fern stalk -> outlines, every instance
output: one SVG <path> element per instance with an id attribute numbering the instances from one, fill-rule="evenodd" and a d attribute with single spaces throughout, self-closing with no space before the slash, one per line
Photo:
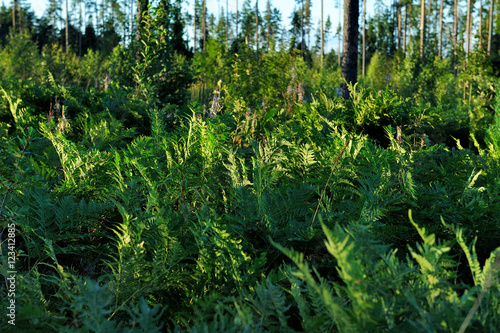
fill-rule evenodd
<path id="1" fill-rule="evenodd" d="M 324 196 L 331 177 L 336 170 L 335 168 L 340 158 L 349 144 L 351 140 L 350 138 L 349 138 L 339 154 L 336 157 L 333 164 L 331 172 L 323 190 L 321 195 L 311 223 L 310 228 L 313 224 L 317 215 L 321 202 Z"/>

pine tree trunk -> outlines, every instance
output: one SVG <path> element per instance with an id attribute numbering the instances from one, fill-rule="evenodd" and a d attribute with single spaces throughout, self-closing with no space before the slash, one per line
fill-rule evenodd
<path id="1" fill-rule="evenodd" d="M 338 1 L 339 13 L 339 19 L 338 38 L 338 66 L 340 67 L 342 66 L 341 61 L 341 41 L 340 34 L 342 30 L 341 29 L 341 8 L 341 4 L 340 0 L 336 0 Z"/>
<path id="2" fill-rule="evenodd" d="M 490 5 L 489 22 L 488 41 L 488 52 L 491 56 L 492 37 L 493 26 L 494 8 L 494 0 L 490 0 Z"/>
<path id="3" fill-rule="evenodd" d="M 257 63 L 258 65 L 259 57 L 259 15 L 258 4 L 258 0 L 256 0 L 256 30 L 255 34 L 256 48 L 256 55 Z"/>
<path id="4" fill-rule="evenodd" d="M 324 28 L 323 15 L 323 0 L 321 0 L 321 9 L 320 28 L 320 44 L 321 42 L 320 59 L 321 67 L 323 70 L 324 52 L 324 33 L 323 26 Z"/>
<path id="5" fill-rule="evenodd" d="M 482 47 L 482 15 L 483 9 L 482 4 L 482 0 L 480 0 L 479 18 L 479 26 L 478 30 L 479 40 L 479 48 L 481 51 Z"/>
<path id="6" fill-rule="evenodd" d="M 14 37 L 16 34 L 16 18 L 15 20 L 16 14 L 17 0 L 13 0 L 12 3 L 12 33 Z"/>
<path id="7" fill-rule="evenodd" d="M 197 27 L 196 23 L 197 21 L 197 0 L 194 0 L 194 36 L 194 41 L 193 54 L 196 54 L 197 42 Z"/>
<path id="8" fill-rule="evenodd" d="M 301 44 L 301 55 L 304 60 L 305 42 L 305 36 L 304 19 L 305 13 L 304 4 L 304 0 L 301 0 L 302 4 L 301 21 L 301 39 L 302 37 Z"/>
<path id="9" fill-rule="evenodd" d="M 225 25 L 226 41 L 226 48 L 229 49 L 229 45 L 228 41 L 229 37 L 228 32 L 228 23 L 229 25 L 228 16 L 228 0 L 226 0 L 226 20 Z"/>
<path id="10" fill-rule="evenodd" d="M 408 8 L 409 4 L 406 4 L 405 7 L 405 16 L 404 25 L 403 42 L 403 54 L 405 57 L 406 53 L 406 49 L 407 33 L 408 12 Z"/>
<path id="11" fill-rule="evenodd" d="M 79 25 L 78 44 L 78 53 L 80 58 L 81 58 L 82 52 L 82 2 L 80 2 L 79 11 Z M 126 29 L 125 30 L 126 32 Z"/>
<path id="12" fill-rule="evenodd" d="M 135 0 L 131 0 L 130 9 L 130 23 L 131 21 L 130 29 L 130 40 L 131 42 L 134 36 L 134 28 L 136 28 L 137 24 L 134 17 L 136 13 L 134 13 L 134 7 Z"/>
<path id="13" fill-rule="evenodd" d="M 203 0 L 202 7 L 202 24 L 201 29 L 202 27 L 203 41 L 203 47 L 202 51 L 204 52 L 206 48 L 206 0 Z"/>
<path id="14" fill-rule="evenodd" d="M 17 24 L 19 27 L 19 33 L 22 34 L 23 32 L 22 15 L 21 10 L 21 6 L 19 5 L 17 6 L 18 20 Z"/>
<path id="15" fill-rule="evenodd" d="M 467 0 L 467 8 L 466 27 L 466 34 L 465 49 L 465 53 L 467 54 L 469 53 L 471 49 L 470 46 L 471 40 L 470 38 L 471 34 L 470 30 L 471 26 L 471 0 Z"/>
<path id="16" fill-rule="evenodd" d="M 424 46 L 425 36 L 424 38 L 425 32 L 425 0 L 421 0 L 421 11 L 420 34 L 420 58 L 423 59 L 424 53 Z"/>
<path id="17" fill-rule="evenodd" d="M 442 59 L 442 42 L 443 18 L 443 14 L 444 0 L 441 0 L 440 4 L 439 19 L 439 42 L 438 40 L 439 45 L 438 48 L 439 58 Z"/>
<path id="18" fill-rule="evenodd" d="M 457 75 L 457 55 L 458 51 L 457 47 L 458 29 L 458 21 L 459 17 L 458 6 L 458 0 L 454 0 L 454 15 L 453 36 L 453 60 L 454 76 L 456 79 Z"/>
<path id="19" fill-rule="evenodd" d="M 68 4 L 68 0 L 66 0 L 65 4 L 66 6 L 66 13 L 65 24 L 66 28 L 65 35 L 66 43 L 66 48 L 65 52 L 67 53 L 69 48 L 69 15 Z"/>
<path id="20" fill-rule="evenodd" d="M 363 79 L 365 77 L 366 57 L 366 31 L 365 27 L 366 19 L 366 0 L 363 0 L 363 14 L 362 18 L 363 24 L 362 46 L 362 75 Z"/>
<path id="21" fill-rule="evenodd" d="M 402 21 L 401 12 L 401 5 L 399 4 L 397 4 L 397 49 L 399 50 L 401 47 L 401 25 Z M 364 0 L 365 3 L 366 0 Z M 364 32 L 364 27 L 363 30 Z"/>
<path id="22" fill-rule="evenodd" d="M 355 84 L 357 81 L 357 67 L 358 51 L 359 5 L 359 0 L 344 0 L 344 22 L 343 45 L 342 74 L 342 76 L 348 84 Z M 345 81 L 341 85 L 342 96 L 346 99 L 349 99 L 349 91 Z"/>
<path id="23" fill-rule="evenodd" d="M 271 21 L 271 17 L 270 0 L 267 0 L 266 7 L 266 30 L 266 44 L 268 49 L 270 49 L 270 37 Z"/>

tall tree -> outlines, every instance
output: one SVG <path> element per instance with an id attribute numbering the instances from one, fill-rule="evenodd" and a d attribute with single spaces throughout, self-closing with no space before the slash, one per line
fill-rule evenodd
<path id="1" fill-rule="evenodd" d="M 321 9 L 320 28 L 320 37 L 321 41 L 320 58 L 321 67 L 323 70 L 324 46 L 324 42 L 323 17 L 323 0 L 321 0 Z"/>
<path id="2" fill-rule="evenodd" d="M 491 55 L 492 37 L 493 26 L 494 8 L 494 0 L 490 0 L 489 22 L 488 35 L 488 45 L 487 50 L 490 55 Z"/>
<path id="3" fill-rule="evenodd" d="M 310 44 L 310 40 L 311 22 L 311 0 L 305 0 L 304 3 L 304 8 L 303 12 L 304 20 L 304 34 L 307 35 L 307 40 L 308 40 L 306 45 L 304 45 L 304 49 L 311 45 Z"/>
<path id="4" fill-rule="evenodd" d="M 478 33 L 479 39 L 478 44 L 480 51 L 482 48 L 482 13 L 483 11 L 482 0 L 480 0 L 479 16 L 479 22 Z"/>
<path id="5" fill-rule="evenodd" d="M 425 33 L 425 0 L 421 0 L 421 8 L 420 27 L 420 58 L 422 59 L 424 55 L 424 51 Z"/>
<path id="6" fill-rule="evenodd" d="M 166 20 L 170 20 L 169 24 L 170 28 L 169 32 L 170 42 L 171 49 L 181 55 L 190 56 L 191 54 L 187 41 L 183 38 L 184 34 L 185 23 L 183 19 L 182 12 L 182 5 L 181 0 L 176 0 L 175 2 L 171 2 L 170 5 L 169 14 Z"/>
<path id="7" fill-rule="evenodd" d="M 366 27 L 365 29 L 366 21 L 366 0 L 363 0 L 363 12 L 362 19 L 363 23 L 362 48 L 362 76 L 364 79 L 365 75 L 366 57 Z"/>
<path id="8" fill-rule="evenodd" d="M 270 0 L 267 0 L 266 5 L 266 13 L 264 19 L 265 19 L 266 31 L 266 42 L 268 50 L 270 48 L 271 22 L 271 16 L 272 14 L 271 9 L 271 5 Z"/>
<path id="9" fill-rule="evenodd" d="M 226 16 L 225 27 L 226 43 L 226 47 L 228 50 L 229 46 L 229 37 L 228 26 L 229 22 L 228 11 L 228 0 L 226 0 Z"/>
<path id="10" fill-rule="evenodd" d="M 438 53 L 440 60 L 442 57 L 442 53 L 443 27 L 443 14 L 444 4 L 444 0 L 442 0 L 440 1 L 439 20 L 439 26 L 438 49 Z"/>
<path id="11" fill-rule="evenodd" d="M 65 52 L 68 52 L 69 46 L 69 13 L 68 0 L 65 0 L 65 7 L 66 11 L 65 24 L 66 31 L 65 32 Z"/>
<path id="12" fill-rule="evenodd" d="M 472 23 L 471 10 L 472 12 L 471 0 L 467 0 L 467 9 L 466 24 L 465 49 L 465 53 L 468 54 L 471 50 L 471 21 Z"/>
<path id="13" fill-rule="evenodd" d="M 129 10 L 130 8 L 129 15 L 129 40 L 132 41 L 134 37 L 134 33 L 136 25 L 135 14 L 135 0 L 126 0 L 129 1 Z"/>
<path id="14" fill-rule="evenodd" d="M 194 0 L 194 35 L 194 39 L 193 54 L 196 54 L 197 42 L 197 0 Z"/>
<path id="15" fill-rule="evenodd" d="M 452 39 L 454 40 L 452 41 L 453 47 L 453 64 L 454 76 L 456 79 L 457 73 L 457 55 L 458 51 L 457 47 L 458 31 L 458 23 L 459 17 L 458 4 L 458 0 L 454 0 L 454 9 L 453 11 L 454 15 Z"/>
<path id="16" fill-rule="evenodd" d="M 206 0 L 202 0 L 202 20 L 201 27 L 203 36 L 203 46 L 202 50 L 205 51 L 206 47 L 206 37 L 207 33 L 206 26 Z"/>
<path id="17" fill-rule="evenodd" d="M 408 7 L 412 5 L 411 4 L 407 2 L 405 5 L 405 14 L 404 23 L 403 42 L 403 55 L 406 55 L 407 34 L 408 22 Z"/>
<path id="18" fill-rule="evenodd" d="M 291 48 L 300 48 L 296 45 L 298 44 L 300 40 L 301 30 L 301 22 L 300 15 L 299 11 L 295 11 L 292 13 L 291 20 L 291 27 L 290 31 L 291 35 L 291 39 L 290 44 L 291 44 Z"/>
<path id="19" fill-rule="evenodd" d="M 346 82 L 342 82 L 341 87 L 342 95 L 345 99 L 349 99 L 349 92 L 346 83 L 353 84 L 357 82 L 357 67 L 358 51 L 359 5 L 359 0 L 344 0 L 344 25 L 343 48 L 342 71 L 342 76 Z"/>
<path id="20" fill-rule="evenodd" d="M 304 0 L 300 0 L 301 4 L 300 22 L 301 26 L 301 54 L 302 58 L 304 58 L 305 44 L 305 29 L 304 24 L 305 26 L 304 18 L 305 20 L 305 14 L 304 16 L 305 11 Z"/>
<path id="21" fill-rule="evenodd" d="M 339 68 L 342 64 L 341 63 L 341 34 L 342 30 L 341 21 L 341 17 L 342 9 L 340 0 L 337 0 L 337 3 L 339 11 L 339 24 L 337 29 L 338 43 L 338 62 Z"/>
<path id="22" fill-rule="evenodd" d="M 79 9 L 79 21 L 78 40 L 78 54 L 80 58 L 82 55 L 82 28 L 83 22 L 82 3 L 83 1 L 79 0 L 81 1 L 74 2 L 78 5 Z"/>
<path id="23" fill-rule="evenodd" d="M 264 18 L 264 24 L 266 27 L 266 45 L 269 50 L 273 44 L 274 46 L 275 38 L 276 40 L 276 35 L 280 28 L 281 14 L 277 8 L 273 8 L 271 4 L 270 0 L 267 0 L 266 7 L 266 12 Z"/>
<path id="24" fill-rule="evenodd" d="M 257 62 L 258 64 L 259 56 L 259 13 L 258 4 L 258 0 L 256 0 L 256 10 L 255 8 L 256 14 L 255 23 L 256 25 L 255 34 L 256 50 L 256 54 Z"/>
<path id="25" fill-rule="evenodd" d="M 61 16 L 60 11 L 61 13 L 61 7 L 60 0 L 50 0 L 49 3 L 47 10 L 48 12 L 49 19 L 52 24 L 52 40 L 53 44 L 56 40 L 56 35 L 57 23 Z"/>
<path id="26" fill-rule="evenodd" d="M 12 33 L 14 37 L 16 34 L 16 16 L 17 0 L 12 0 Z"/>
<path id="27" fill-rule="evenodd" d="M 401 2 L 398 2 L 396 5 L 397 24 L 397 49 L 399 50 L 401 47 L 401 33 L 402 21 L 401 10 L 402 6 Z M 365 1 L 367 0 L 363 0 Z"/>
<path id="28" fill-rule="evenodd" d="M 18 30 L 21 35 L 22 33 L 22 21 L 21 6 L 22 4 L 20 0 L 15 0 L 14 3 L 16 4 L 15 8 L 15 12 L 17 12 L 17 24 L 19 28 Z M 15 27 L 13 27 L 13 31 L 15 32 Z"/>
<path id="29" fill-rule="evenodd" d="M 247 45 L 253 44 L 255 40 L 254 36 L 256 31 L 256 17 L 255 19 L 256 12 L 250 0 L 245 0 L 242 7 L 242 34 L 244 38 Z"/>

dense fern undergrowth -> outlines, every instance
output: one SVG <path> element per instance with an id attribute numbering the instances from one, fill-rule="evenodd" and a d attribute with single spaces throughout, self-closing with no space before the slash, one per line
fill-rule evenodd
<path id="1" fill-rule="evenodd" d="M 206 106 L 195 102 L 185 107 L 127 95 L 118 84 L 102 90 L 73 88 L 57 82 L 50 74 L 44 82 L 2 81 L 3 102 L 0 117 L 0 215 L 2 231 L 2 276 L 9 277 L 7 236 L 10 225 L 15 224 L 16 326 L 7 325 L 8 317 L 2 315 L 2 331 L 107 332 L 365 332 L 495 332 L 500 330 L 500 132 L 500 98 L 492 101 L 490 122 L 482 124 L 468 108 L 421 103 L 389 87 L 379 90 L 351 85 L 351 99 L 346 101 L 331 94 L 309 93 L 291 67 L 284 88 L 270 83 L 259 88 L 243 86 L 252 82 L 234 63 L 234 80 L 226 86 L 220 81 Z M 1 284 L 0 309 L 8 308 L 7 284 Z M 255 105 L 252 94 L 274 97 Z M 137 91 L 151 91 L 144 84 Z"/>

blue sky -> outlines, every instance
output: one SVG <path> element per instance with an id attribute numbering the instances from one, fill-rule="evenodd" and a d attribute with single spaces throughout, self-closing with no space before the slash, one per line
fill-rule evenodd
<path id="1" fill-rule="evenodd" d="M 337 39 L 332 35 L 335 33 L 339 20 L 339 10 L 337 6 L 339 1 L 343 4 L 343 0 L 328 0 L 324 0 L 324 19 L 325 23 L 328 15 L 330 15 L 333 27 L 329 45 L 327 45 L 327 49 L 333 48 L 337 49 Z M 289 25 L 291 13 L 299 5 L 293 0 L 271 0 L 272 5 L 281 11 L 282 17 L 282 22 L 287 26 Z M 31 5 L 37 16 L 40 17 L 44 12 L 48 2 L 48 0 L 27 0 L 26 3 Z M 319 23 L 320 17 L 320 0 L 312 0 L 312 22 L 315 22 L 314 29 L 315 30 Z M 209 12 L 218 13 L 218 6 L 226 8 L 226 0 L 207 0 L 207 5 Z M 367 16 L 374 11 L 374 4 L 375 0 L 369 0 L 367 3 Z M 235 12 L 236 8 L 236 0 L 229 0 L 228 2 L 229 12 Z M 193 0 L 184 1 L 184 7 L 191 11 L 193 4 Z M 265 10 L 266 0 L 259 0 L 259 10 Z M 376 0 L 380 3 L 385 3 L 387 7 L 391 0 Z M 238 0 L 238 4 L 240 11 L 244 0 Z M 1 0 L 5 5 L 9 4 L 12 0 Z M 314 32 L 311 35 L 311 43 L 313 40 Z M 362 9 L 362 2 L 360 8 L 360 14 Z M 65 11 L 63 5 L 63 16 Z M 342 13 L 341 18 L 342 20 L 343 15 Z"/>

